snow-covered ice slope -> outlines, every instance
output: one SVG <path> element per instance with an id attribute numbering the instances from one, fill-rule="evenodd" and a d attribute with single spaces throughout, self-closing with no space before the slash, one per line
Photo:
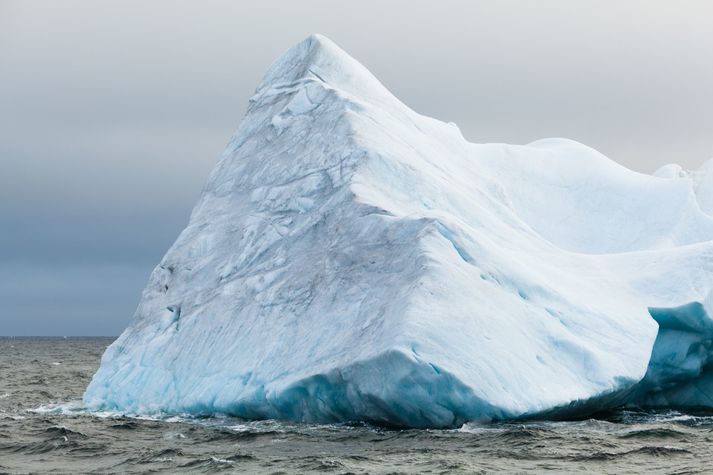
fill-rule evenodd
<path id="1" fill-rule="evenodd" d="M 474 144 L 465 141 L 457 127 L 417 114 L 396 99 L 365 68 L 323 36 L 314 35 L 290 49 L 272 65 L 249 104 L 247 114 L 210 177 L 188 225 L 151 275 L 131 325 L 107 351 L 84 397 L 89 407 L 137 413 L 156 412 L 226 413 L 249 418 L 276 418 L 319 422 L 366 420 L 415 427 L 458 425 L 467 420 L 519 417 L 561 411 L 579 411 L 626 402 L 713 406 L 711 298 L 706 299 L 713 285 L 713 219 L 697 200 L 708 196 L 703 172 L 692 179 L 673 165 L 653 176 L 632 172 L 584 145 L 565 139 L 546 139 L 526 145 Z"/>

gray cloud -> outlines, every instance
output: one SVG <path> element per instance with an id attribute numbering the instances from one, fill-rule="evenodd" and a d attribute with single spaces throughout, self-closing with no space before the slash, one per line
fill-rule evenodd
<path id="1" fill-rule="evenodd" d="M 313 1 L 291 2 L 102 2 L 78 1 L 46 2 L 22 0 L 0 2 L 0 268 L 0 334 L 54 333 L 59 334 L 115 334 L 128 322 L 147 274 L 183 227 L 212 164 L 243 115 L 247 101 L 268 65 L 289 46 L 315 31 L 329 36 L 364 64 L 402 100 L 421 113 L 457 123 L 470 141 L 523 143 L 546 136 L 563 136 L 582 141 L 634 170 L 649 172 L 672 160 L 692 168 L 713 155 L 713 61 L 713 5 L 707 1 L 660 2 L 630 1 L 345 2 Z"/>

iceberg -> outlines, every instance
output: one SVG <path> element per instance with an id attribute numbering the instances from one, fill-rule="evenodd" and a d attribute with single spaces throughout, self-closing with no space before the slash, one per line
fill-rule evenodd
<path id="1" fill-rule="evenodd" d="M 650 176 L 631 171 L 585 145 L 566 139 L 544 139 L 525 145 L 468 143 L 455 125 L 419 115 L 395 98 L 367 69 L 322 35 L 313 35 L 288 50 L 270 67 L 249 103 L 247 113 L 209 177 L 188 224 L 151 275 L 131 324 L 107 350 L 83 398 L 88 408 L 136 413 L 228 414 L 251 419 L 271 418 L 310 422 L 366 421 L 402 427 L 453 427 L 467 422 L 546 416 L 567 417 L 624 404 L 713 407 L 713 188 L 709 165 L 692 173 L 670 164 Z"/>

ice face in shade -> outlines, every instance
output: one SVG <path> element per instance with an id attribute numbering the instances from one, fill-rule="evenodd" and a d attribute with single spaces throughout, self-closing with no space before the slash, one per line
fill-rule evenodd
<path id="1" fill-rule="evenodd" d="M 152 273 L 130 327 L 108 349 L 83 399 L 89 407 L 140 413 L 155 412 L 226 413 L 249 418 L 272 418 L 319 422 L 363 420 L 413 427 L 448 427 L 470 421 L 584 410 L 628 402 L 710 403 L 711 378 L 706 373 L 712 327 L 706 297 L 713 286 L 713 219 L 701 210 L 692 181 L 678 172 L 651 176 L 632 172 L 582 144 L 560 138 L 523 145 L 467 143 L 456 126 L 418 115 L 392 96 L 366 69 L 323 36 L 313 35 L 286 52 L 272 65 L 250 102 L 246 116 L 214 169 L 187 226 Z M 691 390 L 698 378 L 707 381 L 698 392 Z M 692 347 L 699 357 L 686 359 Z"/>

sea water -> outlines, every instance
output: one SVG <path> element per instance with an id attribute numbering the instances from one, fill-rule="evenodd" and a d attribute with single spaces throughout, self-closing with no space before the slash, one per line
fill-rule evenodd
<path id="1" fill-rule="evenodd" d="M 453 430 L 398 430 L 360 424 L 314 425 L 267 421 L 247 421 L 226 416 L 204 418 L 170 415 L 163 417 L 133 417 L 112 413 L 89 413 L 82 407 L 81 396 L 111 338 L 0 338 L 0 472 L 15 473 L 328 473 L 522 473 L 549 471 L 559 473 L 713 473 L 713 414 L 664 411 L 618 410 L 580 421 L 536 421 L 512 423 L 468 424 Z"/>

